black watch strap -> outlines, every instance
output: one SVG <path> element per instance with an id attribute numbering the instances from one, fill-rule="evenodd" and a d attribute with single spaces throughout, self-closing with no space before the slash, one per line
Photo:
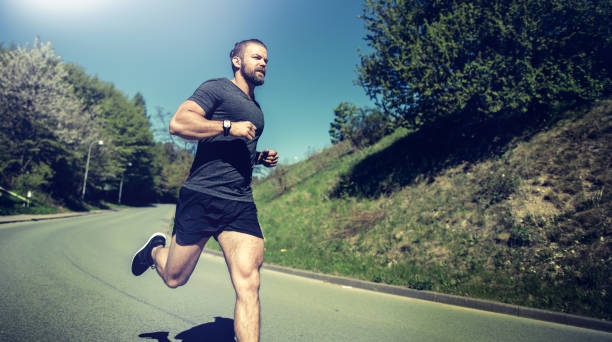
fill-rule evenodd
<path id="1" fill-rule="evenodd" d="M 227 120 L 224 120 L 223 122 L 224 136 L 228 136 L 231 126 L 231 121 Z"/>

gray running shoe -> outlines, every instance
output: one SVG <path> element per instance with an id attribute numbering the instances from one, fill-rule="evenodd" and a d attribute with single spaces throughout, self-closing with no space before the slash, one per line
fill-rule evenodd
<path id="1" fill-rule="evenodd" d="M 157 246 L 165 246 L 166 238 L 164 234 L 160 233 L 154 233 L 148 240 L 138 251 L 134 256 L 132 262 L 132 273 L 136 276 L 138 276 L 145 272 L 148 268 L 154 266 L 154 262 L 152 258 L 151 253 L 152 249 Z"/>

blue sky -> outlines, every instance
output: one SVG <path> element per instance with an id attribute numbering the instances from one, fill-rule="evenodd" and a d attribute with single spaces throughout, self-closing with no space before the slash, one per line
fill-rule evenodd
<path id="1" fill-rule="evenodd" d="M 38 34 L 43 42 L 50 41 L 63 60 L 81 65 L 90 74 L 111 82 L 130 97 L 140 91 L 145 98 L 149 112 L 153 114 L 158 106 L 171 113 L 205 80 L 218 77 L 232 77 L 228 54 L 236 41 L 256 37 L 268 45 L 269 62 L 265 85 L 256 89 L 256 97 L 265 114 L 266 126 L 258 149 L 273 148 L 279 151 L 282 163 L 291 163 L 305 157 L 307 153 L 329 146 L 329 124 L 333 119 L 333 109 L 344 100 L 362 106 L 374 106 L 361 87 L 354 85 L 357 75 L 356 69 L 360 59 L 358 50 L 367 51 L 363 21 L 359 18 L 363 4 L 361 0 L 322 0 L 300 1 L 264 0 L 257 1 L 239 0 L 230 1 L 194 0 L 163 1 L 159 0 L 0 0 L 0 40 L 5 46 L 31 44 Z"/>

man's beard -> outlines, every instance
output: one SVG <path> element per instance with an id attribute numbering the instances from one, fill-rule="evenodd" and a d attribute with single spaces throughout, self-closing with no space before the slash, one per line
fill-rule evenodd
<path id="1" fill-rule="evenodd" d="M 257 73 L 256 75 L 257 70 L 255 68 L 251 71 L 247 71 L 244 69 L 240 69 L 242 75 L 247 82 L 257 86 L 263 85 L 265 80 L 265 72 L 261 71 L 263 75 L 262 77 L 258 77 Z"/>

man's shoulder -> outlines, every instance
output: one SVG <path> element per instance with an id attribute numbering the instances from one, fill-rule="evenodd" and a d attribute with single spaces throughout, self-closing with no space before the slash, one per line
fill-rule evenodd
<path id="1" fill-rule="evenodd" d="M 204 81 L 198 88 L 195 93 L 198 94 L 207 94 L 214 97 L 222 98 L 226 97 L 228 93 L 231 93 L 231 89 L 232 85 L 231 81 L 226 78 L 215 78 Z"/>
<path id="2" fill-rule="evenodd" d="M 214 79 L 209 79 L 203 82 L 200 86 L 200 87 L 205 86 L 213 86 L 211 87 L 219 86 L 223 86 L 227 85 L 228 82 L 231 82 L 226 78 L 212 78 Z"/>

